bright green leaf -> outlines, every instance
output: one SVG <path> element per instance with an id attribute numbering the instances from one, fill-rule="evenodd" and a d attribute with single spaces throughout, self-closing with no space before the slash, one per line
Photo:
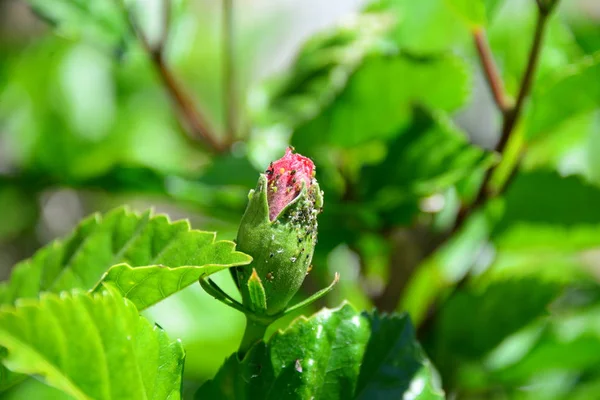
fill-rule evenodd
<path id="1" fill-rule="evenodd" d="M 411 124 L 413 105 L 419 105 L 428 109 L 452 111 L 464 104 L 469 97 L 471 84 L 467 66 L 463 60 L 457 56 L 447 55 L 421 59 L 416 59 L 401 55 L 375 56 L 365 59 L 362 65 L 349 79 L 346 86 L 329 106 L 323 109 L 317 117 L 297 127 L 294 133 L 293 142 L 300 149 L 325 143 L 345 147 L 357 146 L 374 139 L 387 139 L 395 137 L 401 129 Z"/>
<path id="2" fill-rule="evenodd" d="M 325 309 L 308 319 L 300 317 L 286 330 L 275 333 L 268 342 L 255 345 L 241 362 L 235 354 L 228 359 L 215 378 L 204 385 L 196 394 L 196 399 L 276 399 L 280 398 L 299 399 L 311 398 L 328 399 L 357 398 L 362 399 L 387 398 L 444 399 L 436 373 L 415 339 L 413 329 L 407 315 L 395 315 L 391 316 L 358 312 L 348 304 L 333 310 Z"/>
<path id="3" fill-rule="evenodd" d="M 180 342 L 171 342 L 164 332 L 139 315 L 133 304 L 112 290 L 96 295 L 90 295 L 79 292 L 42 295 L 39 300 L 28 299 L 19 301 L 16 306 L 5 306 L 0 309 L 0 345 L 8 349 L 8 355 L 1 360 L 9 369 L 22 373 L 39 375 L 50 385 L 60 389 L 76 399 L 179 399 L 184 357 L 184 352 Z"/>
<path id="4" fill-rule="evenodd" d="M 251 261 L 250 257 L 234 250 L 234 243 L 229 241 L 215 241 L 215 233 L 192 230 L 186 220 L 172 222 L 164 215 L 153 216 L 151 210 L 139 215 L 121 207 L 103 216 L 95 215 L 83 221 L 69 238 L 54 242 L 36 253 L 32 258 L 17 264 L 10 279 L 0 291 L 3 303 L 12 303 L 18 298 L 32 298 L 45 291 L 56 292 L 77 288 L 88 290 L 96 287 L 100 281 L 112 282 L 142 308 L 154 303 L 196 281 L 200 277 L 232 266 L 245 265 Z"/>

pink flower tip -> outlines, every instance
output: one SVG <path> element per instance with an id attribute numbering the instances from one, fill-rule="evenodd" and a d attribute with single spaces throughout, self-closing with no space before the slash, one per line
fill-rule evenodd
<path id="1" fill-rule="evenodd" d="M 300 194 L 303 181 L 309 189 L 312 184 L 315 168 L 314 163 L 310 159 L 299 154 L 293 153 L 293 149 L 288 146 L 284 156 L 280 159 L 271 163 L 266 171 L 268 182 L 267 197 L 269 208 L 269 216 L 271 221 L 275 220 L 281 211 Z"/>

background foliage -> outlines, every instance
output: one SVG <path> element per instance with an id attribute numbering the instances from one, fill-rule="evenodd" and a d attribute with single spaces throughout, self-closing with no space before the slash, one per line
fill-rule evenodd
<path id="1" fill-rule="evenodd" d="M 426 354 L 438 370 L 446 393 L 469 399 L 589 399 L 600 394 L 599 268 L 600 134 L 600 7 L 592 0 L 563 1 L 545 16 L 551 0 L 378 0 L 367 2 L 280 2 L 236 2 L 232 30 L 226 2 L 197 0 L 147 1 L 4 0 L 0 2 L 0 278 L 8 279 L 14 265 L 25 265 L 0 287 L 0 303 L 13 303 L 17 297 L 36 297 L 39 290 L 90 289 L 112 264 L 107 282 L 144 282 L 156 272 L 175 295 L 142 313 L 161 326 L 171 339 L 140 321 L 140 340 L 155 341 L 157 358 L 170 352 L 173 369 L 179 368 L 180 338 L 186 351 L 183 391 L 191 399 L 201 383 L 213 377 L 238 344 L 243 328 L 243 316 L 212 300 L 196 285 L 182 289 L 203 274 L 247 262 L 223 240 L 233 240 L 247 197 L 260 172 L 290 144 L 314 160 L 325 199 L 314 263 L 303 296 L 327 285 L 339 271 L 341 282 L 318 306 L 336 307 L 346 298 L 364 315 L 347 305 L 328 317 L 344 322 L 355 317 L 379 322 L 387 329 L 406 330 L 403 317 L 383 317 L 369 310 L 408 311 Z M 155 225 L 169 226 L 164 245 L 208 249 L 224 259 L 220 266 L 170 247 L 188 274 L 185 284 L 169 270 L 136 266 L 159 265 L 166 256 L 146 241 Z M 217 243 L 211 233 L 190 230 L 189 225 L 120 209 L 100 219 L 88 219 L 74 234 L 21 263 L 43 245 L 70 232 L 84 216 L 126 203 L 138 211 L 152 206 L 176 219 L 190 217 L 192 228 L 218 232 Z M 280 354 L 284 364 L 301 358 L 282 351 L 298 332 L 316 322 L 312 319 L 276 335 L 253 355 Z M 35 381 L 7 375 L 6 382 L 20 381 L 1 396 L 21 398 L 57 395 L 55 390 Z M 138 285 L 126 303 L 113 306 L 137 322 L 135 308 L 143 309 L 166 295 Z M 365 398 L 376 384 L 362 371 L 344 371 Z M 67 273 L 54 278 L 59 265 L 72 272 L 94 259 L 93 277 Z M 235 291 L 227 270 L 212 276 L 224 289 Z M 536 33 L 542 30 L 536 68 L 529 74 Z M 48 294 L 39 307 L 51 307 L 55 298 Z M 205 390 L 216 390 L 224 371 Z M 85 243 L 100 251 L 91 259 Z M 87 306 L 94 310 L 93 302 L 112 302 L 100 296 Z M 99 324 L 107 316 L 90 314 Z M 79 307 L 76 293 L 69 307 Z"/>

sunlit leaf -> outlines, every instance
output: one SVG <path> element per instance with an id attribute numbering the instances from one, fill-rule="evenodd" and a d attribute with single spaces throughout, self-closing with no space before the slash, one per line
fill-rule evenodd
<path id="1" fill-rule="evenodd" d="M 22 373 L 39 375 L 46 383 L 63 391 L 76 399 L 181 399 L 181 378 L 183 369 L 184 351 L 180 342 L 171 342 L 163 331 L 139 316 L 134 305 L 114 291 L 107 291 L 102 294 L 90 295 L 79 292 L 59 295 L 45 294 L 38 300 L 28 299 L 19 301 L 16 306 L 3 306 L 0 310 L 0 345 L 8 349 L 8 354 L 0 361 L 12 370 Z"/>
<path id="2" fill-rule="evenodd" d="M 37 297 L 40 292 L 58 292 L 75 288 L 88 290 L 96 287 L 100 281 L 113 283 L 123 290 L 124 295 L 131 294 L 140 307 L 144 308 L 193 283 L 200 277 L 233 266 L 250 263 L 251 257 L 234 250 L 233 241 L 215 241 L 215 233 L 192 230 L 186 220 L 171 223 L 165 215 L 154 215 L 149 211 L 140 215 L 124 209 L 117 209 L 103 216 L 95 215 L 83 221 L 70 237 L 62 241 L 56 241 L 36 253 L 33 257 L 18 264 L 15 268 L 9 281 L 3 284 L 3 303 L 12 303 L 19 298 Z M 136 267 L 144 267 L 137 272 Z"/>

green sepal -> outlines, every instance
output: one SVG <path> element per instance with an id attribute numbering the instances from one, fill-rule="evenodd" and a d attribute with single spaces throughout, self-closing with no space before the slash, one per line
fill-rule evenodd
<path id="1" fill-rule="evenodd" d="M 250 298 L 250 309 L 254 312 L 258 314 L 265 314 L 267 310 L 266 294 L 260 278 L 259 277 L 255 269 L 254 268 L 247 285 Z"/>

